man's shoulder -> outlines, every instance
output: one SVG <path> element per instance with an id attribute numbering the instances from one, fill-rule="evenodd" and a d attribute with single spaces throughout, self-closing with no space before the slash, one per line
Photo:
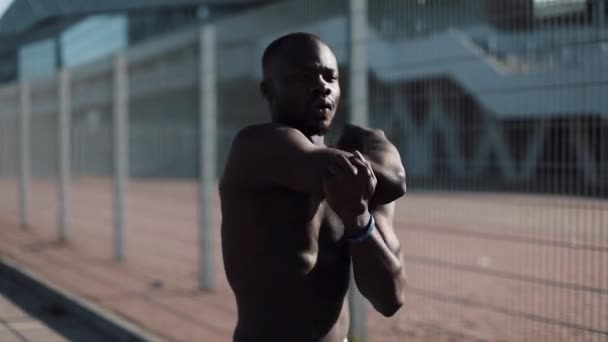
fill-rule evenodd
<path id="1" fill-rule="evenodd" d="M 253 134 L 265 132 L 274 130 L 277 125 L 273 123 L 267 122 L 269 123 L 262 123 L 246 126 L 240 129 L 237 135 L 248 134 Z"/>
<path id="2" fill-rule="evenodd" d="M 260 177 L 264 178 L 276 165 L 278 155 L 284 156 L 294 151 L 294 147 L 301 150 L 306 143 L 306 137 L 297 129 L 287 126 L 274 123 L 265 123 L 248 126 L 243 128 L 238 132 L 233 140 L 224 172 L 224 180 L 228 183 L 236 183 L 241 184 L 249 182 L 258 182 Z"/>
<path id="3" fill-rule="evenodd" d="M 368 157 L 378 158 L 388 153 L 388 154 L 395 153 L 396 151 L 393 145 L 382 130 L 378 129 L 362 127 L 348 124 L 350 125 L 345 125 L 337 145 L 338 148 L 350 152 L 358 150 Z"/>
<path id="4" fill-rule="evenodd" d="M 274 123 L 262 123 L 248 126 L 241 129 L 236 135 L 233 141 L 233 149 L 249 151 L 257 147 L 266 149 L 267 148 L 273 148 L 282 142 L 294 141 L 305 141 L 307 140 L 303 133 L 296 129 L 288 126 Z"/>
<path id="5" fill-rule="evenodd" d="M 380 143 L 390 143 L 387 138 L 385 134 L 381 129 L 371 128 L 364 127 L 351 124 L 346 124 L 343 129 L 340 139 L 339 144 L 348 145 L 344 147 L 347 147 L 356 149 L 361 148 L 355 145 L 362 145 L 365 143 L 373 142 Z"/>
<path id="6" fill-rule="evenodd" d="M 244 127 L 236 134 L 235 140 L 240 139 L 245 139 L 258 138 L 269 135 L 296 134 L 304 135 L 300 131 L 294 128 L 285 125 L 274 123 L 262 123 L 260 124 L 256 124 Z"/>

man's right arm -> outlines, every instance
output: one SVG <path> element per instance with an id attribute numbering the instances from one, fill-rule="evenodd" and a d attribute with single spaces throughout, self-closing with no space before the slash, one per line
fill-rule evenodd
<path id="1" fill-rule="evenodd" d="M 356 173 L 357 169 L 348 161 L 350 153 L 335 149 L 316 146 L 304 135 L 296 129 L 279 125 L 269 124 L 248 127 L 239 132 L 233 142 L 226 168 L 226 174 L 232 174 L 233 181 L 243 182 L 252 186 L 271 184 L 282 186 L 297 192 L 323 194 L 322 180 L 330 166 L 337 167 L 348 172 Z"/>

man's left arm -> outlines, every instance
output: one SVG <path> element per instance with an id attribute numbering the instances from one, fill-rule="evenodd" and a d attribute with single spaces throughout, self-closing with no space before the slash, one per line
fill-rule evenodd
<path id="1" fill-rule="evenodd" d="M 406 190 L 406 175 L 399 152 L 395 146 L 391 143 L 382 130 L 369 128 L 348 124 L 345 126 L 341 136 L 337 144 L 337 148 L 346 151 L 353 153 L 356 149 L 364 156 L 371 166 L 378 181 L 375 191 L 371 199 L 371 203 L 375 205 L 380 204 L 387 204 L 399 198 L 405 194 Z"/>
<path id="2" fill-rule="evenodd" d="M 386 204 L 369 204 L 378 182 L 370 164 L 361 154 L 356 151 L 350 161 L 357 169 L 357 175 L 345 174 L 338 168 L 330 167 L 323 186 L 327 202 L 344 223 L 344 230 L 345 238 L 349 241 L 355 279 L 357 286 L 361 292 L 372 304 L 377 311 L 386 316 L 392 316 L 403 304 L 406 279 L 399 241 L 393 229 L 393 220 L 395 209 L 394 202 Z"/>
<path id="3" fill-rule="evenodd" d="M 392 316 L 404 304 L 404 293 L 406 285 L 406 277 L 400 244 L 393 228 L 393 220 L 395 208 L 395 202 L 377 206 L 354 222 L 343 222 L 348 226 L 357 227 L 360 231 L 362 222 L 369 222 L 369 216 L 374 215 L 375 227 L 367 238 L 360 242 L 349 242 L 352 258 L 355 281 L 360 292 L 371 302 L 375 309 L 385 316 Z"/>

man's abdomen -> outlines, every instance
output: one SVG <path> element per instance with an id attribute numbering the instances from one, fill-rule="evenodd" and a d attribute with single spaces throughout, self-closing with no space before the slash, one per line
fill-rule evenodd
<path id="1" fill-rule="evenodd" d="M 243 301 L 237 299 L 238 303 L 239 318 L 235 332 L 235 341 L 263 341 L 342 342 L 348 332 L 348 312 L 347 307 L 344 303 L 344 297 L 340 299 L 340 303 L 303 296 L 298 297 L 295 293 L 291 296 L 276 295 L 264 302 L 254 303 L 248 300 Z"/>
<path id="2" fill-rule="evenodd" d="M 271 248 L 277 253 L 263 254 L 262 259 L 269 258 L 273 260 L 258 260 L 259 268 L 248 270 L 256 274 L 250 274 L 249 281 L 233 288 L 236 296 L 239 314 L 238 330 L 236 336 L 257 337 L 261 340 L 292 341 L 317 341 L 342 342 L 348 328 L 348 314 L 344 304 L 348 286 L 350 267 L 349 258 L 346 250 L 325 240 L 318 246 L 314 264 L 309 270 L 311 260 L 307 254 L 301 250 L 297 252 L 293 249 L 289 252 Z"/>

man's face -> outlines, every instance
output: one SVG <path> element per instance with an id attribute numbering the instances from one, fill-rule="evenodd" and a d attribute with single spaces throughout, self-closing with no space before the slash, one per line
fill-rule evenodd
<path id="1" fill-rule="evenodd" d="M 279 57 L 275 59 L 269 72 L 270 80 L 264 93 L 271 106 L 275 121 L 291 126 L 300 130 L 308 136 L 325 134 L 335 115 L 340 97 L 337 62 L 335 56 L 325 44 L 315 41 L 291 43 Z"/>

